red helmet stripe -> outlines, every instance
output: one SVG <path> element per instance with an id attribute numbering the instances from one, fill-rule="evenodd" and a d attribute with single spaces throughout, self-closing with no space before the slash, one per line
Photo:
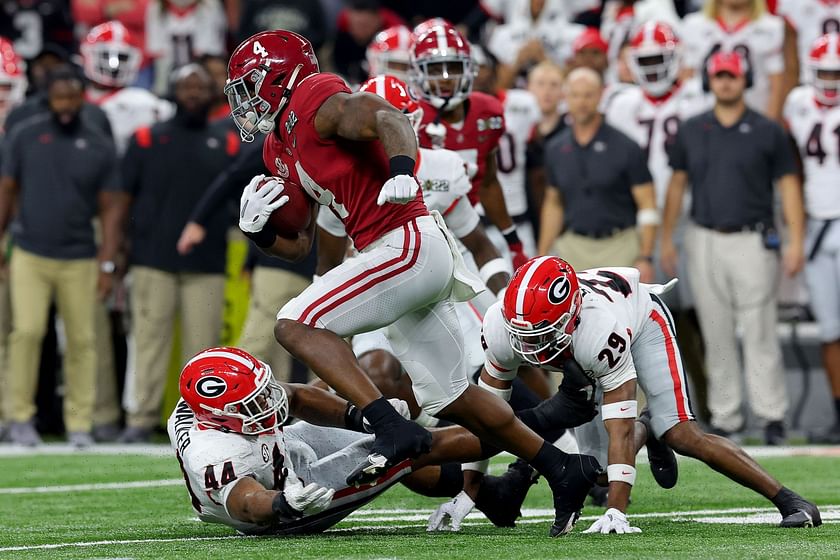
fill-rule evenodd
<path id="1" fill-rule="evenodd" d="M 523 279 L 519 286 L 519 289 L 516 295 L 516 300 L 515 311 L 516 315 L 522 317 L 524 314 L 524 300 L 532 278 L 542 263 L 553 258 L 549 256 L 545 256 L 534 259 L 525 265 L 529 267 L 525 271 Z"/>

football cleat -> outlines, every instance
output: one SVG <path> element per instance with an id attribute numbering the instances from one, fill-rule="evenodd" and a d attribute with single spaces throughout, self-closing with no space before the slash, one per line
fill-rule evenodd
<path id="1" fill-rule="evenodd" d="M 389 460 L 384 456 L 377 453 L 372 453 L 349 474 L 346 480 L 348 486 L 360 486 L 365 484 L 369 484 L 375 486 L 379 477 L 383 475 L 389 467 Z"/>
<path id="2" fill-rule="evenodd" d="M 795 510 L 791 513 L 783 517 L 779 527 L 784 528 L 807 528 L 820 526 L 822 522 L 820 513 L 816 505 L 804 499 L 800 498 L 795 501 Z"/>
<path id="3" fill-rule="evenodd" d="M 372 446 L 370 455 L 349 474 L 346 481 L 349 486 L 358 486 L 364 484 L 370 484 L 386 473 L 389 468 L 406 459 L 415 458 L 431 450 L 432 436 L 429 431 L 415 423 L 405 419 L 394 413 L 398 420 L 384 427 L 380 432 L 376 433 L 376 438 Z"/>
<path id="4" fill-rule="evenodd" d="M 538 475 L 528 463 L 521 459 L 517 459 L 514 463 L 510 464 L 507 471 L 500 476 L 484 476 L 475 501 L 475 505 L 496 527 L 514 527 L 516 519 L 521 515 L 521 506 L 531 486 L 537 483 Z"/>
<path id="5" fill-rule="evenodd" d="M 551 485 L 554 496 L 555 520 L 549 532 L 550 537 L 564 536 L 572 531 L 580 515 L 584 502 L 602 469 L 597 460 L 589 455 L 570 454 L 563 469 L 563 475 Z"/>
<path id="6" fill-rule="evenodd" d="M 645 443 L 648 455 L 650 469 L 654 478 L 660 487 L 667 489 L 673 488 L 676 484 L 678 479 L 678 464 L 674 451 L 666 444 L 655 437 L 651 424 L 651 418 L 649 410 L 646 407 L 639 415 L 638 421 L 645 425 L 647 429 L 647 439 Z"/>

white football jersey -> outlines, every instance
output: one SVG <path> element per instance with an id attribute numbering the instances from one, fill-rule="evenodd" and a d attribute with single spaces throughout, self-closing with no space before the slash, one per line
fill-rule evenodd
<path id="1" fill-rule="evenodd" d="M 493 17 L 506 23 L 517 22 L 531 23 L 532 19 L 530 0 L 480 0 L 481 8 Z M 549 22 L 557 19 L 571 21 L 578 13 L 597 8 L 600 4 L 600 0 L 546 0 L 537 20 Z"/>
<path id="2" fill-rule="evenodd" d="M 747 61 L 753 73 L 753 86 L 746 92 L 745 99 L 754 110 L 764 113 L 767 109 L 769 98 L 769 76 L 783 72 L 784 68 L 783 48 L 784 36 L 784 21 L 779 17 L 766 13 L 756 20 L 730 30 L 725 29 L 721 24 L 708 18 L 701 12 L 686 15 L 681 31 L 683 59 L 685 65 L 694 70 L 697 76 L 701 76 L 705 69 L 705 63 L 712 53 L 718 50 L 739 52 Z"/>
<path id="3" fill-rule="evenodd" d="M 817 219 L 831 219 L 840 217 L 840 189 L 838 189 L 838 179 L 840 175 L 840 106 L 826 107 L 817 104 L 812 86 L 800 86 L 791 91 L 785 103 L 783 115 L 799 148 L 804 166 L 805 182 L 804 186 L 806 211 L 810 217 Z"/>
<path id="4" fill-rule="evenodd" d="M 292 468 L 292 462 L 288 457 L 282 431 L 258 436 L 247 436 L 210 429 L 198 429 L 194 414 L 184 401 L 180 400 L 168 421 L 167 428 L 171 444 L 175 451 L 183 472 L 193 507 L 202 521 L 225 524 L 245 533 L 255 533 L 266 531 L 267 527 L 240 521 L 230 516 L 225 505 L 229 495 L 236 482 L 243 477 L 251 477 L 268 489 L 281 490 L 286 476 L 297 476 Z"/>
<path id="5" fill-rule="evenodd" d="M 504 92 L 502 99 L 506 129 L 505 133 L 500 137 L 497 155 L 497 174 L 503 193 L 508 213 L 512 216 L 518 216 L 527 213 L 528 201 L 526 190 L 526 167 L 525 163 L 527 143 L 534 128 L 541 118 L 541 113 L 535 98 L 530 92 L 520 89 L 512 89 Z"/>
<path id="6" fill-rule="evenodd" d="M 165 8 L 164 2 L 149 2 L 146 13 L 146 50 L 149 55 L 156 57 L 162 57 L 170 61 L 173 69 L 190 62 L 196 57 L 206 54 L 221 55 L 225 53 L 225 34 L 227 26 L 224 9 L 220 0 L 201 0 L 189 9 L 179 12 Z"/>
<path id="7" fill-rule="evenodd" d="M 540 41 L 547 56 L 557 64 L 564 65 L 573 54 L 572 45 L 574 41 L 586 28 L 585 26 L 568 22 L 562 19 L 555 19 L 550 21 L 539 21 L 535 23 L 526 21 L 507 23 L 497 26 L 493 31 L 488 44 L 488 49 L 501 63 L 509 65 L 514 63 L 518 52 L 525 43 L 532 39 L 536 39 Z"/>
<path id="8" fill-rule="evenodd" d="M 632 86 L 624 89 L 613 97 L 606 109 L 606 119 L 608 123 L 636 141 L 648 155 L 648 166 L 653 177 L 658 207 L 663 208 L 669 179 L 671 174 L 667 151 L 676 136 L 680 123 L 712 107 L 710 100 L 703 92 L 698 80 L 691 80 L 675 87 L 668 97 L 656 100 L 650 98 L 640 86 Z"/>
<path id="9" fill-rule="evenodd" d="M 169 119 L 176 112 L 173 104 L 158 97 L 149 91 L 141 88 L 129 87 L 114 91 L 103 91 L 92 88 L 88 91 L 88 99 L 101 107 L 108 117 L 118 154 L 123 155 L 134 132 L 140 128 L 150 126 L 158 122 Z"/>
<path id="10" fill-rule="evenodd" d="M 578 276 L 583 298 L 579 324 L 573 333 L 571 344 L 575 358 L 585 372 L 607 392 L 616 389 L 624 383 L 637 377 L 630 349 L 634 336 L 640 332 L 651 311 L 652 302 L 647 288 L 639 282 L 639 271 L 633 268 L 602 268 L 578 272 Z M 491 375 L 503 377 L 518 368 L 524 361 L 512 348 L 508 332 L 505 328 L 501 302 L 497 302 L 488 311 L 483 322 L 483 334 L 486 354 L 485 367 Z M 549 364 L 542 367 L 551 371 L 559 369 Z"/>
<path id="11" fill-rule="evenodd" d="M 814 41 L 823 34 L 840 32 L 840 3 L 827 2 L 820 0 L 777 0 L 777 13 L 787 19 L 796 30 L 798 39 L 798 50 L 800 62 L 801 77 L 804 82 L 808 75 L 807 61 Z"/>

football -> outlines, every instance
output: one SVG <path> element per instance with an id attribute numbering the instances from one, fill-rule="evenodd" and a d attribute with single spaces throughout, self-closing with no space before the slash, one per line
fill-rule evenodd
<path id="1" fill-rule="evenodd" d="M 311 217 L 311 207 L 315 202 L 300 186 L 289 179 L 282 179 L 274 177 L 266 177 L 260 184 L 259 189 L 270 180 L 275 179 L 281 181 L 284 185 L 284 190 L 281 196 L 286 195 L 290 198 L 287 203 L 273 212 L 268 221 L 268 225 L 281 237 L 292 239 L 297 238 L 298 232 L 305 230 L 310 225 Z"/>

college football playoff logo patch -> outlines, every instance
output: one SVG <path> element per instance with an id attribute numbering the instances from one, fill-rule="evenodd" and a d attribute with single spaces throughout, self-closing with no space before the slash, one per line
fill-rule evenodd
<path id="1" fill-rule="evenodd" d="M 218 397 L 225 393 L 227 389 L 227 384 L 222 378 L 214 376 L 210 376 L 200 379 L 195 386 L 195 390 L 198 395 L 209 398 L 213 398 Z"/>
<path id="2" fill-rule="evenodd" d="M 565 277 L 560 277 L 553 281 L 548 291 L 548 300 L 553 304 L 558 305 L 564 302 L 569 296 L 571 292 L 571 286 L 569 280 Z"/>

